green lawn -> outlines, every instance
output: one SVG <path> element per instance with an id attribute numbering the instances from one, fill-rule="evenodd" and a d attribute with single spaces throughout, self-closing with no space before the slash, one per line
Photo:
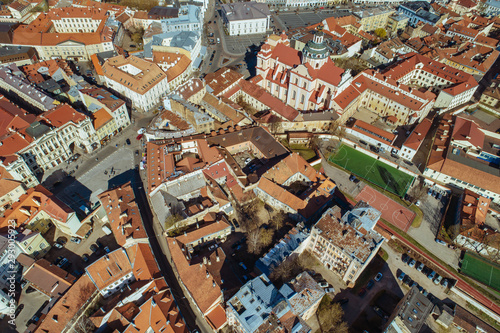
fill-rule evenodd
<path id="1" fill-rule="evenodd" d="M 316 155 L 315 151 L 311 149 L 304 145 L 297 144 L 294 144 L 290 145 L 290 150 L 291 148 L 292 152 L 297 152 L 307 161 L 311 161 L 316 159 Z"/>
<path id="2" fill-rule="evenodd" d="M 352 148 L 345 145 L 342 145 L 335 154 L 330 156 L 330 161 L 358 176 L 376 185 L 401 197 L 404 197 L 414 177 L 398 170 L 397 169 Z"/>
<path id="3" fill-rule="evenodd" d="M 466 252 L 462 261 L 461 272 L 494 289 L 500 291 L 500 266 L 496 265 L 468 252 Z"/>

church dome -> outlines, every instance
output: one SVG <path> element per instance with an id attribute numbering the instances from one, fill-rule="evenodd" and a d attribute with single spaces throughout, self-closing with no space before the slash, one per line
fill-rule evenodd
<path id="1" fill-rule="evenodd" d="M 303 56 L 310 59 L 326 59 L 329 55 L 329 50 L 324 40 L 324 33 L 321 31 L 317 31 L 314 36 L 313 40 L 308 41 L 304 48 L 302 52 Z"/>

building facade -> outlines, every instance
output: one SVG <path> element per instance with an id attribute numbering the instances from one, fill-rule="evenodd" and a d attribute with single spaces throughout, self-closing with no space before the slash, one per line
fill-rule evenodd
<path id="1" fill-rule="evenodd" d="M 233 36 L 253 34 L 260 34 L 265 33 L 269 27 L 271 14 L 266 3 L 248 2 L 237 2 L 230 4 L 223 4 L 221 13 L 224 25 L 230 35 Z"/>
<path id="2" fill-rule="evenodd" d="M 349 285 L 354 285 L 357 279 L 376 254 L 383 243 L 384 239 L 381 235 L 372 230 L 381 213 L 361 201 L 357 205 L 351 212 L 347 212 L 344 216 L 341 216 L 340 207 L 336 206 L 325 212 L 321 218 L 312 228 L 308 246 L 306 248 L 328 269 L 333 271 Z M 364 231 L 360 230 L 364 227 Z"/>

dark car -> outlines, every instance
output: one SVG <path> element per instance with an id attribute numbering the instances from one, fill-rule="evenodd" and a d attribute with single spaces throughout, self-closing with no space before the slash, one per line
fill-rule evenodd
<path id="1" fill-rule="evenodd" d="M 90 247 L 90 250 L 94 253 L 98 251 L 98 246 L 96 244 L 92 244 Z"/>
<path id="2" fill-rule="evenodd" d="M 131 143 L 130 139 L 127 138 L 126 141 L 127 145 L 130 145 Z"/>
<path id="3" fill-rule="evenodd" d="M 235 227 L 238 228 L 239 228 L 239 225 L 236 219 L 233 219 L 232 221 Z"/>
<path id="4" fill-rule="evenodd" d="M 369 290 L 373 287 L 375 283 L 374 282 L 373 280 L 370 280 L 367 285 L 366 288 Z"/>
<path id="5" fill-rule="evenodd" d="M 15 316 L 16 316 L 23 310 L 24 306 L 24 304 L 20 304 L 15 311 Z"/>
<path id="6" fill-rule="evenodd" d="M 91 229 L 86 233 L 85 238 L 88 238 L 91 234 L 93 230 Z"/>
<path id="7" fill-rule="evenodd" d="M 87 254 L 83 254 L 82 256 L 82 260 L 85 262 L 88 262 L 89 260 L 89 256 Z"/>
<path id="8" fill-rule="evenodd" d="M 104 248 L 104 246 L 100 241 L 96 241 L 97 246 L 100 248 Z"/>
<path id="9" fill-rule="evenodd" d="M 410 258 L 405 252 L 402 256 L 402 262 L 406 264 L 409 262 Z"/>
<path id="10" fill-rule="evenodd" d="M 361 143 L 359 144 L 367 145 L 367 142 L 366 142 L 362 140 L 358 141 Z"/>
<path id="11" fill-rule="evenodd" d="M 349 302 L 349 299 L 348 298 L 344 298 L 340 300 L 339 303 L 341 305 L 345 304 Z"/>

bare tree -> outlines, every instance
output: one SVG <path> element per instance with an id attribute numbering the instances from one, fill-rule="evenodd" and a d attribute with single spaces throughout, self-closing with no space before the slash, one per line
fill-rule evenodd
<path id="1" fill-rule="evenodd" d="M 344 313 L 339 303 L 334 303 L 328 295 L 325 295 L 319 306 L 316 314 L 317 316 L 321 332 L 332 332 L 348 333 L 348 325 L 343 321 L 343 317 Z"/>
<path id="2" fill-rule="evenodd" d="M 277 231 L 278 230 L 282 227 L 283 227 L 285 221 L 286 215 L 287 214 L 282 211 L 279 211 L 272 217 L 271 222 Z"/>
<path id="3" fill-rule="evenodd" d="M 272 243 L 273 235 L 274 234 L 271 229 L 255 228 L 247 234 L 247 246 L 250 253 L 256 254 L 260 254 L 261 250 Z"/>
<path id="4" fill-rule="evenodd" d="M 80 318 L 75 324 L 74 327 L 75 332 L 80 333 L 90 333 L 94 332 L 96 328 L 92 321 L 87 317 L 83 315 Z"/>

